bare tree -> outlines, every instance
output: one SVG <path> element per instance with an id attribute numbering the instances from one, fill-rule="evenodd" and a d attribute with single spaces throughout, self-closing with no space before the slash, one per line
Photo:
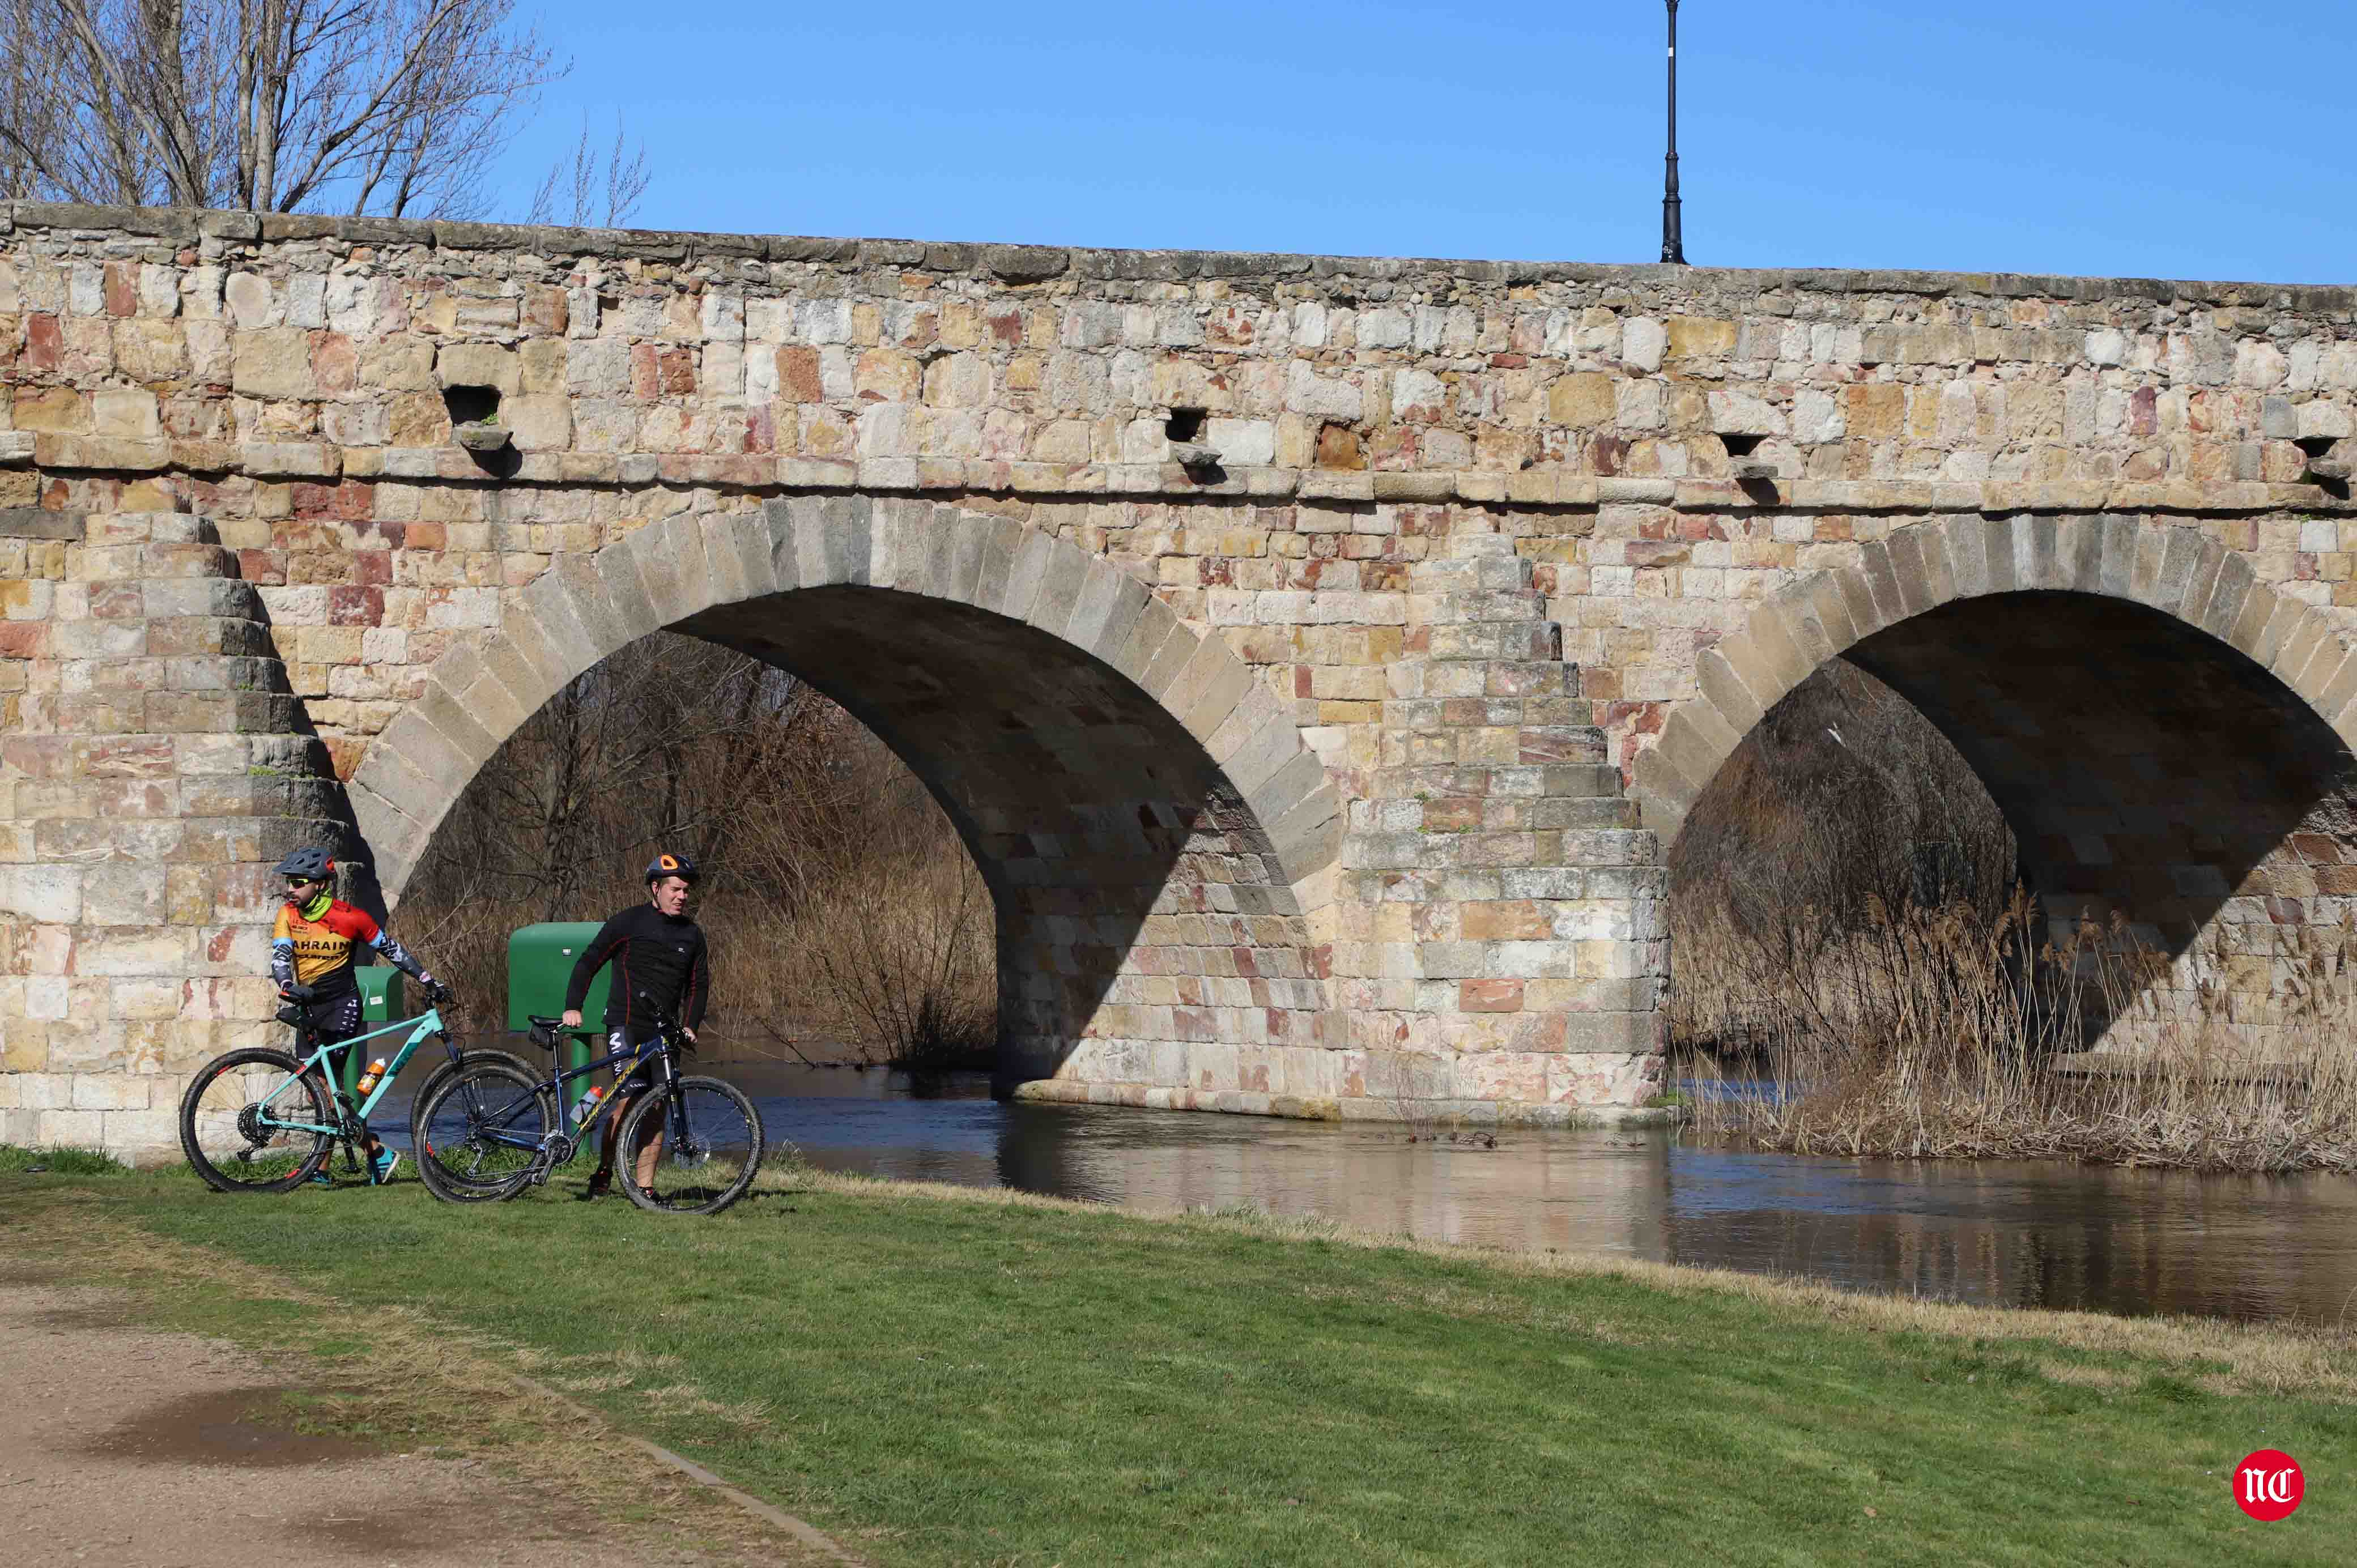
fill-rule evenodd
<path id="1" fill-rule="evenodd" d="M 469 213 L 483 203 L 482 168 L 512 133 L 517 111 L 564 70 L 533 28 L 514 24 L 514 0 L 0 0 L 0 178 L 10 197 L 284 211 L 338 209 L 389 215 Z"/>

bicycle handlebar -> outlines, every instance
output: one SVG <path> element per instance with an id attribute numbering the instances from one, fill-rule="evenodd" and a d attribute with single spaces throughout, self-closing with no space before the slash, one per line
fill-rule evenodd
<path id="1" fill-rule="evenodd" d="M 695 1055 L 696 1047 L 684 1026 L 673 1015 L 653 1004 L 647 993 L 640 992 L 637 1000 L 644 1005 L 652 1021 L 656 1033 L 663 1039 L 671 1043 L 675 1050 Z"/>

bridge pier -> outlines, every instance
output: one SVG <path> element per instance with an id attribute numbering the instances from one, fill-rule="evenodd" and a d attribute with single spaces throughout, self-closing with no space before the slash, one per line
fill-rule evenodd
<path id="1" fill-rule="evenodd" d="M 0 1140 L 29 1145 L 75 1144 L 154 1159 L 178 1149 L 174 1118 L 188 1073 L 219 1051 L 259 1040 L 275 1005 L 266 971 L 267 923 L 277 903 L 274 861 L 302 843 L 346 843 L 339 787 L 285 679 L 258 599 L 208 521 L 183 514 L 160 512 L 0 521 L 0 589 L 36 617 L 6 622 L 18 636 L 0 669 L 8 732 L 0 742 Z"/>

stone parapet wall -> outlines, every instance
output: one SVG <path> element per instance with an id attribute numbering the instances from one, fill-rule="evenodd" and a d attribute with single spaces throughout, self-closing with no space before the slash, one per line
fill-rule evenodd
<path id="1" fill-rule="evenodd" d="M 1491 529 L 1518 538 L 1625 768 L 1689 679 L 1693 646 L 1739 624 L 1735 607 L 1921 517 L 2018 510 L 2132 512 L 2202 523 L 2315 604 L 2357 597 L 2345 480 L 2329 477 L 2357 393 L 2351 290 L 1940 274 L 1762 271 L 1061 251 L 17 206 L 0 242 L 0 503 L 100 510 L 175 505 L 213 517 L 272 604 L 294 680 L 345 767 L 453 639 L 490 628 L 499 591 L 658 516 L 799 489 L 983 498 L 1038 513 L 1143 575 L 1183 617 L 1267 648 L 1275 629 L 1359 628 L 1376 649 L 1403 623 L 1399 590 L 1434 529 Z M 516 447 L 501 483 L 450 439 L 447 386 L 492 388 Z M 1192 407 L 1219 467 L 1174 462 L 1170 413 Z"/>
<path id="2" fill-rule="evenodd" d="M 1176 494 L 1589 506 L 1620 500 L 1723 508 L 2266 507 L 2325 503 L 2300 445 L 2348 437 L 2357 368 L 2349 289 L 1910 273 L 1764 271 L 1146 252 L 625 232 L 17 205 L 0 237 L 0 317 L 9 320 L 16 444 L 43 468 L 212 474 L 247 480 L 476 480 L 481 470 L 449 445 L 444 386 L 496 388 L 528 483 L 983 489 L 1038 494 Z M 1167 414 L 1196 409 L 1220 469 L 1189 473 L 1173 459 Z"/>

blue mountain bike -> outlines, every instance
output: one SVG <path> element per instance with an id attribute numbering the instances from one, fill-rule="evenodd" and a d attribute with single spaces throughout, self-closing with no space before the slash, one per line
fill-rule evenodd
<path id="1" fill-rule="evenodd" d="M 615 1144 L 613 1180 L 634 1204 L 657 1212 L 714 1214 L 735 1203 L 751 1186 L 765 1155 L 766 1136 L 755 1107 L 742 1092 L 721 1079 L 679 1072 L 680 1053 L 692 1048 L 673 1020 L 658 1015 L 647 1040 L 611 1048 L 579 1067 L 533 1074 L 518 1063 L 471 1060 L 419 1097 L 414 1135 L 421 1179 L 435 1196 L 452 1202 L 495 1201 L 513 1197 L 571 1163 L 601 1130 Z M 583 1104 L 570 1122 L 558 1109 L 566 1090 L 607 1069 L 629 1077 L 612 1093 Z M 566 1035 L 593 1041 L 600 1031 L 564 1028 L 556 1019 L 534 1016 L 530 1038 L 553 1054 Z"/>

